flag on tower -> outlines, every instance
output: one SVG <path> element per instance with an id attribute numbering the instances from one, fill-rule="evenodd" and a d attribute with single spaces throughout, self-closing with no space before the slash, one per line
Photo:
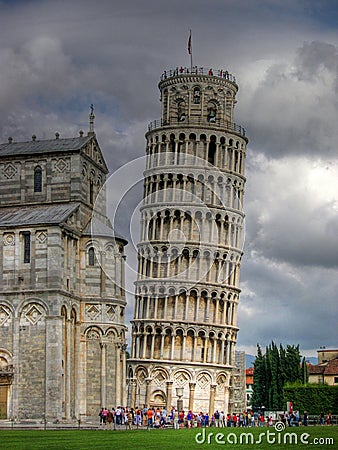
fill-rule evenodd
<path id="1" fill-rule="evenodd" d="M 191 56 L 192 52 L 192 44 L 191 29 L 190 32 L 188 43 L 188 52 Z"/>

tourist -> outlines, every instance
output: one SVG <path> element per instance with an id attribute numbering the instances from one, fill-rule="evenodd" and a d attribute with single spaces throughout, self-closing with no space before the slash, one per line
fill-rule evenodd
<path id="1" fill-rule="evenodd" d="M 152 429 L 153 427 L 153 423 L 154 411 L 150 408 L 148 408 L 147 413 L 147 427 L 149 431 L 151 427 Z"/>
<path id="2" fill-rule="evenodd" d="M 112 411 L 109 409 L 108 409 L 106 418 L 107 424 L 107 426 L 108 430 L 112 430 L 112 426 L 113 420 L 114 419 Z"/>
<path id="3" fill-rule="evenodd" d="M 173 413 L 174 419 L 173 419 L 174 421 L 174 429 L 179 429 L 179 415 L 177 410 L 174 410 L 174 415 Z"/>
<path id="4" fill-rule="evenodd" d="M 140 408 L 136 407 L 136 424 L 137 428 L 142 425 L 142 413 Z"/>
<path id="5" fill-rule="evenodd" d="M 126 422 L 125 422 L 128 427 L 129 430 L 132 430 L 133 419 L 133 415 L 131 410 L 130 409 L 127 413 L 126 411 Z"/>
<path id="6" fill-rule="evenodd" d="M 307 411 L 304 411 L 303 420 L 303 425 L 306 426 L 308 425 L 308 415 Z"/>
<path id="7" fill-rule="evenodd" d="M 220 427 L 220 414 L 218 410 L 216 410 L 215 414 L 214 412 L 215 421 L 215 425 L 216 427 Z"/>

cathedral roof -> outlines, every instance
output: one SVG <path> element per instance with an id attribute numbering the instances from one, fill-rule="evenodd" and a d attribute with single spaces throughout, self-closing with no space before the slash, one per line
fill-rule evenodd
<path id="1" fill-rule="evenodd" d="M 69 204 L 21 207 L 23 206 L 0 208 L 0 227 L 10 227 L 31 226 L 47 224 L 59 224 L 65 221 L 69 216 L 75 212 L 79 205 L 79 203 L 67 203 Z"/>
<path id="2" fill-rule="evenodd" d="M 35 140 L 24 142 L 13 142 L 0 144 L 0 157 L 7 156 L 23 155 L 42 154 L 47 153 L 75 151 L 79 150 L 87 144 L 93 137 L 92 135 L 86 136 L 60 139 L 40 140 Z"/>
<path id="3" fill-rule="evenodd" d="M 115 238 L 120 240 L 124 242 L 125 246 L 128 242 L 124 237 L 115 232 L 115 231 L 111 226 L 106 224 L 100 220 L 96 217 L 94 217 L 87 225 L 81 234 L 85 235 L 89 235 L 95 237 L 102 237 Z"/>

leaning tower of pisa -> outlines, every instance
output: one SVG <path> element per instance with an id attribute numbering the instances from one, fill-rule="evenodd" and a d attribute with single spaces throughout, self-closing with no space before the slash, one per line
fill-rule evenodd
<path id="1" fill-rule="evenodd" d="M 147 162 L 144 174 L 144 196 L 141 211 L 141 234 L 138 249 L 138 278 L 136 282 L 134 318 L 132 322 L 132 349 L 127 369 L 129 405 L 136 406 L 174 407 L 212 413 L 216 410 L 227 412 L 229 407 L 229 395 L 237 332 L 237 310 L 239 295 L 239 275 L 244 233 L 242 204 L 245 182 L 244 169 L 247 139 L 243 128 L 233 122 L 233 114 L 238 88 L 235 78 L 226 71 L 198 68 L 183 68 L 164 72 L 159 83 L 162 107 L 161 119 L 150 123 L 146 135 Z"/>

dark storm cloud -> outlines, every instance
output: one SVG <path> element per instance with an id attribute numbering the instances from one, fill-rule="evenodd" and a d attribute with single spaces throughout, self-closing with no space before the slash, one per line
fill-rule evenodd
<path id="1" fill-rule="evenodd" d="M 53 138 L 56 130 L 64 137 L 77 135 L 79 129 L 88 130 L 89 104 L 94 103 L 96 132 L 110 169 L 114 171 L 144 153 L 147 123 L 160 117 L 161 107 L 157 85 L 163 70 L 190 63 L 187 47 L 189 29 L 193 30 L 193 63 L 203 67 L 225 68 L 235 75 L 240 87 L 234 120 L 246 128 L 250 139 L 247 160 L 245 207 L 247 217 L 246 248 L 241 277 L 243 286 L 239 315 L 239 344 L 250 349 L 258 341 L 265 346 L 270 340 L 298 343 L 309 351 L 320 345 L 334 345 L 337 315 L 337 217 L 338 205 L 337 140 L 337 60 L 338 34 L 335 21 L 337 7 L 333 1 L 294 0 L 211 0 L 134 1 L 110 0 L 38 1 L 1 1 L 0 32 L 0 134 L 5 142 L 10 135 L 16 140 L 28 140 L 33 133 L 40 138 Z M 122 203 L 117 225 L 129 233 L 129 223 L 143 190 L 136 185 Z M 127 263 L 135 267 L 136 259 L 130 243 Z M 132 316 L 132 296 L 128 295 L 128 316 Z M 132 291 L 134 275 L 128 274 L 127 283 Z M 319 309 L 325 299 L 325 309 Z"/>

